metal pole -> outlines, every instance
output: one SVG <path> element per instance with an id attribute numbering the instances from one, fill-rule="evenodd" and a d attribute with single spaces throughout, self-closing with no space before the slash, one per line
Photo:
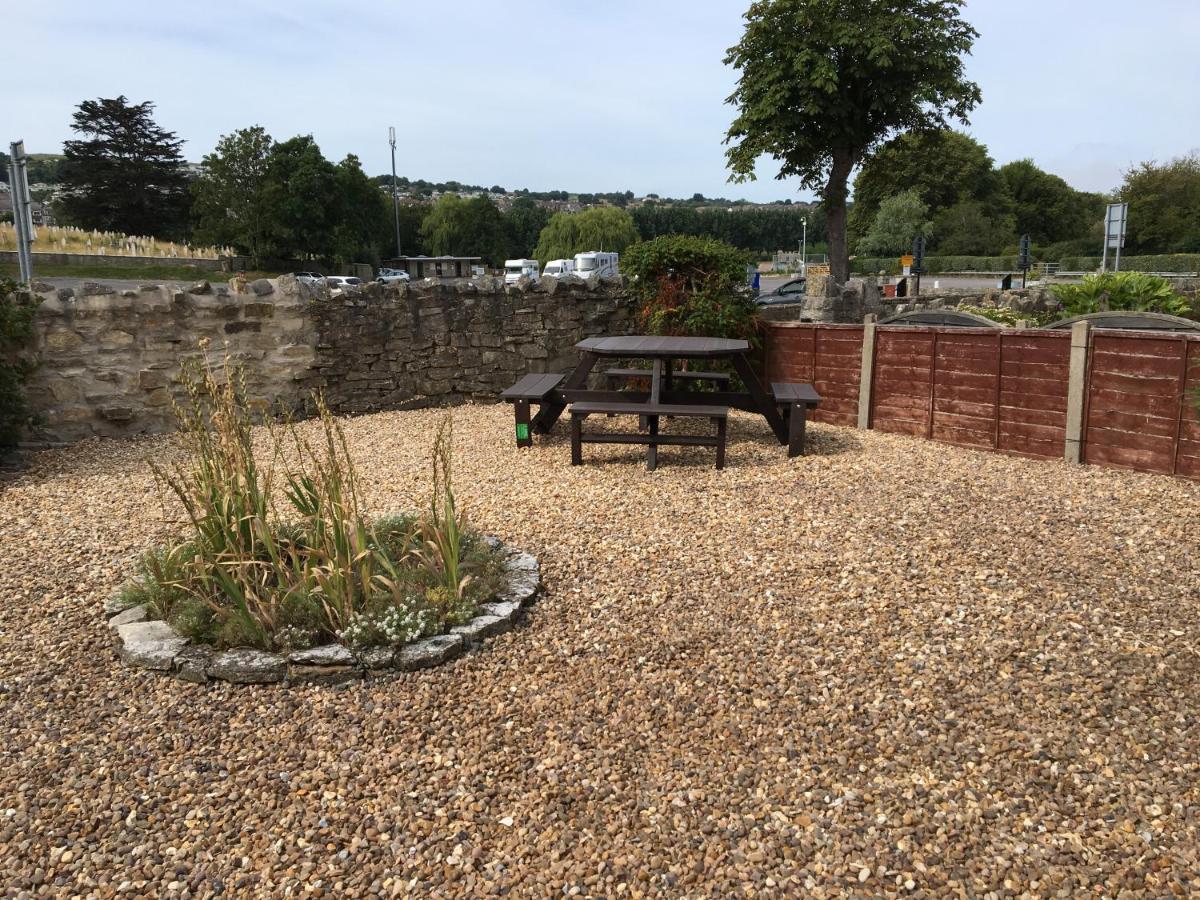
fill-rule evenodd
<path id="1" fill-rule="evenodd" d="M 805 216 L 802 220 L 802 245 L 801 258 L 802 274 L 805 278 L 807 274 L 806 261 L 807 225 L 807 219 Z"/>
<path id="2" fill-rule="evenodd" d="M 19 275 L 21 282 L 27 284 L 32 281 L 32 222 L 24 145 L 22 140 L 10 143 L 10 159 L 9 174 L 18 256 Z"/>
<path id="3" fill-rule="evenodd" d="M 1120 264 L 1121 252 L 1125 231 L 1125 223 L 1126 207 L 1122 206 L 1119 221 L 1120 225 L 1116 243 L 1114 267 L 1114 272 L 1120 272 Z"/>
<path id="4" fill-rule="evenodd" d="M 401 244 L 396 172 L 395 157 L 396 144 L 395 131 L 395 127 L 389 127 L 389 141 L 391 148 L 392 188 L 395 227 L 396 249 L 396 254 L 398 258 L 402 255 Z"/>

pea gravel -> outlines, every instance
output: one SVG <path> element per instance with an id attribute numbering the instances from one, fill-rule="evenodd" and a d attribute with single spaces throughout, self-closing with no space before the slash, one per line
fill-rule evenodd
<path id="1" fill-rule="evenodd" d="M 88 443 L 35 455 L 30 469 L 0 489 L 0 891 L 14 896 L 407 895 L 829 896 L 834 895 L 1087 896 L 1196 894 L 1200 889 L 1200 573 L 1200 485 L 1168 478 L 985 454 L 896 436 L 813 426 L 808 457 L 789 461 L 758 419 L 733 417 L 727 470 L 714 472 L 710 450 L 664 448 L 658 472 L 646 473 L 639 448 L 587 446 L 585 467 L 572 468 L 563 434 L 520 453 L 511 443 L 511 410 L 497 406 L 456 410 L 456 487 L 476 526 L 539 557 L 547 591 L 518 627 L 450 665 L 343 687 L 196 686 L 128 668 L 117 659 L 100 609 L 139 552 L 183 527 L 153 484 L 145 458 L 173 453 L 171 438 Z M 423 506 L 428 452 L 440 411 L 369 415 L 345 423 L 372 510 Z"/>

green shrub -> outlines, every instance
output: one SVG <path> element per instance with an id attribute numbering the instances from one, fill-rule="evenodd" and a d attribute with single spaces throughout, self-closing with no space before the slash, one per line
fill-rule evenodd
<path id="1" fill-rule="evenodd" d="M 990 307 L 967 305 L 960 305 L 957 309 L 963 312 L 971 313 L 1011 327 L 1024 320 L 1032 327 L 1039 327 L 1057 320 L 1060 316 L 1054 313 L 1040 312 L 1035 311 L 1023 312 L 1006 307 Z"/>
<path id="2" fill-rule="evenodd" d="M 335 640 L 358 646 L 369 642 L 403 643 L 472 618 L 479 602 L 495 591 L 503 562 L 467 530 L 463 513 L 456 508 L 450 482 L 452 430 L 449 419 L 441 427 L 434 453 L 434 489 L 430 510 L 418 517 L 391 516 L 371 523 L 362 513 L 357 476 L 340 426 L 319 396 L 313 399 L 319 418 L 315 442 L 293 423 L 268 423 L 268 451 L 261 463 L 253 451 L 252 418 L 240 372 L 226 363 L 223 372 L 200 364 L 185 364 L 182 379 L 189 399 L 176 410 L 187 461 L 168 468 L 155 467 L 156 474 L 181 503 L 192 526 L 191 539 L 142 556 L 135 577 L 122 591 L 125 604 L 142 603 L 196 642 L 267 649 L 299 649 Z"/>
<path id="3" fill-rule="evenodd" d="M 20 291 L 15 283 L 7 279 L 0 279 L 0 458 L 15 447 L 30 419 L 29 408 L 22 389 L 34 367 L 33 362 L 25 355 L 33 335 L 33 318 L 36 302 L 28 292 Z"/>
<path id="4" fill-rule="evenodd" d="M 1116 311 L 1125 310 L 1155 312 L 1183 316 L 1190 312 L 1191 305 L 1186 299 L 1175 293 L 1168 281 L 1161 277 L 1135 272 L 1118 272 L 1085 276 L 1081 283 L 1055 285 L 1051 289 L 1069 315 L 1083 315 L 1103 311 Z"/>
<path id="5" fill-rule="evenodd" d="M 749 255 L 719 240 L 682 235 L 668 235 L 631 245 L 622 253 L 621 267 L 638 301 L 641 327 L 651 334 L 736 338 L 753 341 L 756 337 L 756 308 L 746 286 L 746 267 L 750 262 Z"/>

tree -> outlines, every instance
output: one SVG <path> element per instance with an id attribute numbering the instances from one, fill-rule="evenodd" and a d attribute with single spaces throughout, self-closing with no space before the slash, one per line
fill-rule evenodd
<path id="1" fill-rule="evenodd" d="M 333 242 L 334 258 L 344 262 L 368 262 L 377 265 L 388 248 L 394 249 L 394 226 L 390 199 L 365 175 L 357 156 L 350 154 L 336 166 L 335 181 L 338 203 L 338 220 L 334 229 Z"/>
<path id="2" fill-rule="evenodd" d="M 532 253 L 538 241 L 540 233 L 549 221 L 550 215 L 548 210 L 540 206 L 533 200 L 527 197 L 520 197 L 512 203 L 505 216 L 510 238 L 510 258 L 523 258 Z"/>
<path id="3" fill-rule="evenodd" d="M 1117 191 L 1118 199 L 1129 204 L 1127 233 L 1129 249 L 1136 252 L 1175 253 L 1200 251 L 1200 154 L 1194 152 L 1162 165 L 1147 161 L 1127 171 L 1123 185 Z"/>
<path id="4" fill-rule="evenodd" d="M 189 203 L 186 174 L 180 149 L 182 142 L 176 135 L 157 126 L 151 117 L 155 105 L 149 101 L 132 105 L 123 97 L 82 101 L 74 114 L 72 130 L 84 138 L 65 141 L 60 183 L 65 191 L 61 209 L 71 222 L 79 227 L 174 239 L 184 238 L 187 231 Z"/>
<path id="5" fill-rule="evenodd" d="M 849 266 L 846 236 L 847 186 L 852 171 L 874 147 L 897 131 L 943 128 L 951 117 L 963 122 L 980 100 L 979 87 L 964 78 L 962 55 L 969 52 L 977 32 L 959 16 L 962 0 L 759 0 L 748 9 L 743 37 L 724 59 L 741 72 L 735 91 L 728 99 L 739 111 L 727 134 L 727 162 L 735 182 L 753 179 L 758 158 L 768 154 L 780 162 L 778 178 L 797 176 L 805 188 L 820 191 L 828 220 L 831 273 L 836 282 L 848 281 Z"/>
<path id="6" fill-rule="evenodd" d="M 1004 193 L 1004 185 L 985 146 L 968 135 L 947 129 L 901 134 L 881 146 L 864 161 L 854 182 L 854 204 L 849 216 L 848 229 L 852 242 L 866 233 L 872 227 L 883 200 L 904 191 L 914 190 L 932 216 L 960 202 L 978 200 L 996 208 L 999 213 L 1005 211 L 1009 202 Z"/>
<path id="7" fill-rule="evenodd" d="M 209 245 L 232 245 L 240 252 L 250 255 L 257 267 L 264 252 L 269 230 L 267 202 L 267 175 L 274 142 L 262 127 L 256 125 L 221 137 L 212 153 L 205 156 L 202 161 L 204 173 L 191 184 L 196 239 Z"/>
<path id="8" fill-rule="evenodd" d="M 595 250 L 600 251 L 620 252 L 640 238 L 631 216 L 627 211 L 613 207 L 597 207 L 574 213 L 555 213 L 541 232 L 534 255 L 543 264 L 552 259 L 569 258 L 578 253 Z"/>
<path id="9" fill-rule="evenodd" d="M 931 232 L 928 207 L 916 189 L 911 189 L 885 199 L 880 206 L 870 230 L 859 243 L 859 250 L 862 255 L 880 257 L 905 254 L 909 252 L 915 238 L 919 235 L 928 237 Z"/>
<path id="10" fill-rule="evenodd" d="M 455 194 L 445 194 L 436 202 L 423 221 L 421 228 L 421 236 L 429 252 L 434 255 L 479 256 L 492 266 L 498 266 L 503 263 L 509 248 L 509 233 L 501 213 L 488 197 L 478 197 L 466 200 Z"/>
<path id="11" fill-rule="evenodd" d="M 1104 218 L 1104 200 L 1101 195 L 1077 191 L 1060 177 L 1043 171 L 1029 158 L 1008 163 L 997 171 L 1012 201 L 1016 230 L 1020 234 L 1029 234 L 1033 243 L 1042 245 L 1072 240 L 1085 236 L 1094 224 Z"/>
<path id="12" fill-rule="evenodd" d="M 337 174 L 335 166 L 326 159 L 311 136 L 298 136 L 274 145 L 269 155 L 264 199 L 268 224 L 267 243 L 271 255 L 284 258 L 329 259 L 334 252 L 334 233 L 339 213 Z"/>
<path id="13" fill-rule="evenodd" d="M 965 201 L 942 211 L 934 218 L 932 228 L 933 238 L 932 247 L 939 255 L 999 255 L 1004 247 L 1016 241 L 1015 220 L 1010 213 L 997 214 L 980 201 Z"/>

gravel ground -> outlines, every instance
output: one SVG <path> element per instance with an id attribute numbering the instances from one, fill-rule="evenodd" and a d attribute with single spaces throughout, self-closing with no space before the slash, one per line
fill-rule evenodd
<path id="1" fill-rule="evenodd" d="M 0 490 L 0 893 L 63 895 L 483 895 L 776 896 L 854 894 L 1033 895 L 1196 894 L 1200 889 L 1200 573 L 1200 485 L 1160 477 L 983 454 L 895 436 L 813 426 L 808 457 L 789 461 L 758 419 L 734 417 L 727 471 L 713 471 L 710 450 L 664 448 L 658 473 L 645 473 L 640 449 L 585 446 L 586 466 L 572 469 L 564 435 L 518 453 L 507 406 L 457 410 L 457 487 L 477 526 L 541 557 L 547 592 L 520 627 L 448 666 L 343 688 L 197 687 L 126 667 L 116 659 L 99 610 L 137 552 L 172 533 L 144 459 L 168 451 L 170 439 L 90 443 L 34 456 L 32 469 Z M 437 411 L 362 416 L 346 425 L 373 510 L 421 505 Z"/>

